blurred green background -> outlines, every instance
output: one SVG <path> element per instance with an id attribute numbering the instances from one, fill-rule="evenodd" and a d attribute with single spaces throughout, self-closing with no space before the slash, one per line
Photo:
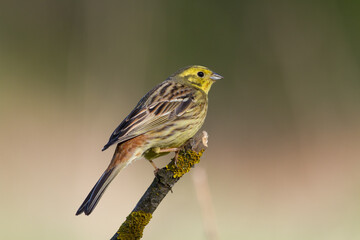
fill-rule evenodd
<path id="1" fill-rule="evenodd" d="M 1 1 L 0 6 L 0 213 L 0 239 L 108 239 L 112 236 L 153 179 L 153 168 L 146 161 L 140 160 L 130 166 L 116 178 L 90 217 L 75 216 L 75 212 L 111 159 L 113 148 L 104 152 L 100 151 L 114 129 L 146 92 L 180 68 L 189 65 L 198 64 L 207 66 L 225 77 L 214 85 L 210 93 L 210 105 L 205 127 L 210 136 L 209 147 L 199 165 L 207 170 L 220 239 L 288 240 L 295 239 L 360 239 L 360 44 L 360 1 L 354 1 L 114 1 L 35 0 L 31 1 Z M 200 209 L 190 175 L 185 176 L 161 204 L 145 231 L 144 239 L 205 239 Z M 170 159 L 165 156 L 156 163 L 163 166 Z"/>

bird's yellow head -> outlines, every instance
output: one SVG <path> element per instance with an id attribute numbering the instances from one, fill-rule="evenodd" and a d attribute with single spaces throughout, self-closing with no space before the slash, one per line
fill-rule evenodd
<path id="1" fill-rule="evenodd" d="M 207 94 L 209 91 L 212 85 L 215 81 L 224 78 L 220 75 L 215 73 L 206 67 L 195 65 L 181 69 L 170 77 L 171 78 L 175 80 L 183 82 L 187 84 L 189 84 L 196 88 L 198 88 L 202 90 Z"/>

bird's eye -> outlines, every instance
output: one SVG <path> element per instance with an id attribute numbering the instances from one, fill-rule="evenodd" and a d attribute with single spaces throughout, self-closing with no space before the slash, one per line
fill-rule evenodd
<path id="1" fill-rule="evenodd" d="M 204 72 L 200 72 L 202 71 L 198 72 L 197 74 L 199 77 L 203 77 L 204 76 Z"/>

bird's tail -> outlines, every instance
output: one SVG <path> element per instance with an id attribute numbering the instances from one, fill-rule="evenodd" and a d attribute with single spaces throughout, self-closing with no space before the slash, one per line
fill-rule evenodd
<path id="1" fill-rule="evenodd" d="M 96 206 L 101 197 L 108 186 L 111 182 L 121 170 L 134 160 L 142 155 L 141 148 L 137 147 L 143 143 L 143 139 L 140 135 L 139 137 L 129 140 L 123 143 L 119 143 L 117 146 L 111 162 L 110 164 L 86 198 L 76 213 L 78 215 L 84 212 L 87 216 L 91 213 Z"/>
<path id="2" fill-rule="evenodd" d="M 76 215 L 78 215 L 84 212 L 86 214 L 84 215 L 89 215 L 93 210 L 96 206 L 98 202 L 108 186 L 120 171 L 120 170 L 126 166 L 126 163 L 121 163 L 116 166 L 107 169 L 102 175 L 90 192 L 76 213 Z"/>

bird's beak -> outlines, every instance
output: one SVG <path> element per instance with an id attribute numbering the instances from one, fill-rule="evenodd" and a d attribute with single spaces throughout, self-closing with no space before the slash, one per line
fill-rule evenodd
<path id="1" fill-rule="evenodd" d="M 218 80 L 222 79 L 223 77 L 220 75 L 216 73 L 212 73 L 212 76 L 211 74 L 210 79 L 215 80 L 215 81 Z"/>

